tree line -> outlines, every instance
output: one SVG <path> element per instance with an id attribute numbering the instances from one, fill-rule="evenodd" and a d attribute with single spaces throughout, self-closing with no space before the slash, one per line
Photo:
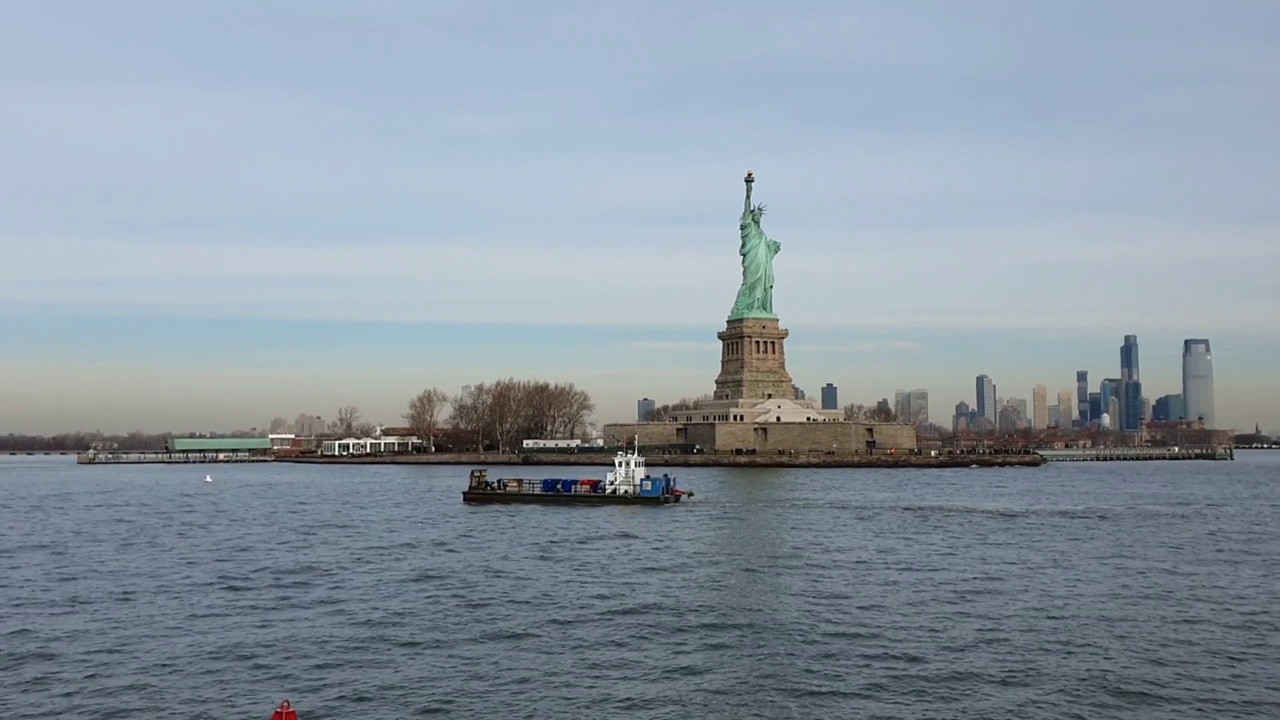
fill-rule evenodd
<path id="1" fill-rule="evenodd" d="M 860 404 L 848 404 L 843 409 L 845 421 L 858 422 L 898 422 L 897 413 L 891 408 L 879 404 L 871 406 Z"/>
<path id="2" fill-rule="evenodd" d="M 550 383 L 545 381 L 508 378 L 471 386 L 469 393 L 456 395 L 448 403 L 453 408 L 448 420 L 455 430 L 465 435 L 470 444 L 476 448 L 512 451 L 526 438 L 573 438 L 583 435 L 590 427 L 589 419 L 596 407 L 588 393 L 571 383 Z M 430 403 L 422 401 L 423 393 L 410 402 L 410 415 L 415 415 L 415 404 L 430 408 Z"/>
<path id="3" fill-rule="evenodd" d="M 475 449 L 510 451 L 529 438 L 572 438 L 581 436 L 591 427 L 589 419 L 596 407 L 589 394 L 572 383 L 552 383 L 547 381 L 506 378 L 474 385 L 464 394 L 450 395 L 437 387 L 428 387 L 409 399 L 402 418 L 414 435 L 426 442 L 428 451 L 435 451 L 435 440 L 447 426 L 451 431 L 451 444 L 456 450 Z M 343 406 L 329 426 L 330 433 L 340 437 L 365 437 L 374 434 L 375 426 L 364 421 L 358 407 Z"/>
<path id="4" fill-rule="evenodd" d="M 507 378 L 472 386 L 469 392 L 452 396 L 435 387 L 424 389 L 409 400 L 402 418 L 415 435 L 424 440 L 438 437 L 446 425 L 452 428 L 450 444 L 457 450 L 478 449 L 510 451 L 518 447 L 525 438 L 579 438 L 592 428 L 589 418 L 596 409 L 590 394 L 572 384 Z M 66 433 L 50 436 L 9 434 L 0 438 L 0 451 L 85 451 L 91 448 L 126 451 L 161 451 L 172 437 L 260 437 L 267 434 L 256 429 L 224 435 L 133 432 L 121 435 L 87 432 Z M 357 405 L 344 405 L 325 426 L 326 435 L 337 438 L 372 437 L 377 431 L 377 425 L 366 420 Z M 289 424 L 284 420 L 277 429 L 284 430 Z M 436 449 L 433 442 L 428 444 L 428 450 Z"/>
<path id="5" fill-rule="evenodd" d="M 133 451 L 163 451 L 168 440 L 174 437 L 247 437 L 253 434 L 244 432 L 223 435 L 202 433 L 192 433 L 181 435 L 169 432 L 163 433 L 146 433 L 138 431 L 122 434 L 112 434 L 95 431 L 61 433 L 49 436 L 12 433 L 0 436 L 0 452 L 83 452 L 92 448 L 106 450 Z"/>

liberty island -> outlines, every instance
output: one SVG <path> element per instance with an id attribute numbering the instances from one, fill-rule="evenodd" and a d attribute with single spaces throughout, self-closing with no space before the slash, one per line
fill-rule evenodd
<path id="1" fill-rule="evenodd" d="M 768 235 L 761 226 L 766 206 L 753 203 L 754 171 L 745 175 L 745 199 L 739 221 L 739 250 L 741 281 L 723 331 L 716 333 L 721 345 L 721 366 L 711 398 L 690 409 L 676 412 L 665 421 L 605 425 L 605 437 L 637 437 L 641 446 L 695 446 L 705 453 L 749 455 L 764 454 L 842 455 L 913 451 L 917 448 L 915 426 L 903 423 L 871 423 L 846 421 L 842 410 L 823 409 L 813 400 L 797 400 L 794 383 L 786 367 L 785 343 L 790 331 L 781 327 L 774 305 L 775 262 L 782 245 Z"/>

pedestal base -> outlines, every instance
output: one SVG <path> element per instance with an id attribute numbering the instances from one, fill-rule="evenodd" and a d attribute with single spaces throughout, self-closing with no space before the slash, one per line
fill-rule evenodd
<path id="1" fill-rule="evenodd" d="M 790 332 L 781 328 L 777 319 L 763 318 L 730 319 L 726 324 L 726 329 L 717 334 L 722 343 L 721 372 L 716 378 L 715 400 L 760 399 L 794 399 L 793 381 L 785 367 L 785 340 Z"/>

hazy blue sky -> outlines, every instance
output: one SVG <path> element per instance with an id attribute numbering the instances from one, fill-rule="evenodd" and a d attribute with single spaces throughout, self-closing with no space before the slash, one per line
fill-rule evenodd
<path id="1" fill-rule="evenodd" d="M 767 232 L 782 243 L 774 305 L 789 329 L 791 373 L 811 393 L 832 380 L 845 401 L 871 402 L 900 388 L 928 387 L 934 420 L 944 422 L 956 400 L 972 400 L 974 374 L 992 374 L 1002 395 L 1028 397 L 1038 381 L 1054 395 L 1086 367 L 1094 380 L 1117 375 L 1122 334 L 1138 333 L 1147 395 L 1178 391 L 1181 338 L 1209 336 L 1215 351 L 1220 421 L 1280 432 L 1280 281 L 1280 142 L 1280 4 L 1271 0 L 1074 2 L 717 2 L 277 1 L 47 1 L 6 6 L 0 34 L 0 431 L 229 428 L 355 403 L 373 420 L 395 421 L 411 393 L 511 375 L 576 381 L 596 396 L 602 421 L 632 418 L 638 396 L 668 400 L 709 391 L 718 368 L 716 339 L 739 283 L 736 224 L 744 171 L 754 169 Z"/>

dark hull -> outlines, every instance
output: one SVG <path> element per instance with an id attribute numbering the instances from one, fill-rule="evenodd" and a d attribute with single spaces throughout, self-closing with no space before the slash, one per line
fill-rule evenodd
<path id="1" fill-rule="evenodd" d="M 463 491 L 463 503 L 545 504 L 562 505 L 657 505 L 678 503 L 683 495 L 667 495 L 648 497 L 596 494 L 522 493 L 515 493 L 496 491 L 469 491 Z"/>

